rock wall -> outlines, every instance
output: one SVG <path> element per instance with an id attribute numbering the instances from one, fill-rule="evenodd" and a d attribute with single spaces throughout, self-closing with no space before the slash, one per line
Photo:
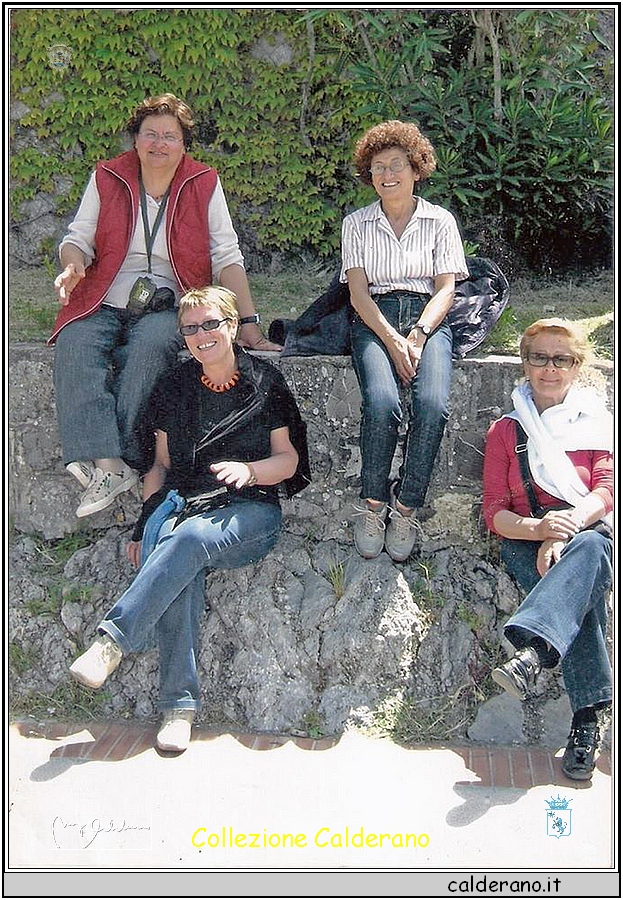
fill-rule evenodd
<path id="1" fill-rule="evenodd" d="M 353 551 L 350 530 L 353 503 L 357 501 L 359 468 L 358 433 L 360 395 L 349 359 L 340 356 L 282 360 L 278 363 L 295 394 L 308 426 L 314 483 L 291 501 L 284 501 L 284 532 L 276 548 L 259 565 L 208 575 L 200 658 L 203 720 L 259 731 L 335 734 L 353 722 L 410 739 L 543 740 L 553 746 L 565 739 L 569 709 L 557 673 L 542 676 L 537 701 L 523 705 L 508 696 L 494 696 L 488 672 L 504 654 L 500 638 L 502 625 L 519 600 L 517 589 L 496 562 L 496 543 L 484 534 L 479 518 L 480 474 L 484 433 L 504 408 L 520 369 L 518 360 L 503 358 L 473 359 L 457 362 L 451 399 L 452 409 L 422 525 L 423 537 L 409 561 L 395 564 L 386 554 L 366 562 Z M 10 548 L 10 670 L 13 698 L 48 697 L 49 710 L 55 711 L 72 692 L 66 666 L 93 639 L 98 621 L 135 574 L 124 556 L 124 544 L 140 507 L 138 493 L 122 495 L 111 508 L 82 522 L 73 516 L 80 490 L 65 473 L 59 455 L 51 374 L 53 351 L 38 345 L 11 346 L 9 432 L 10 507 L 16 532 Z M 151 652 L 123 659 L 96 709 L 104 715 L 155 716 L 157 687 L 157 653 Z M 54 547 L 75 537 L 90 542 L 54 569 Z"/>
<path id="2" fill-rule="evenodd" d="M 353 503 L 357 499 L 360 460 L 358 444 L 360 393 L 349 357 L 287 358 L 278 362 L 295 395 L 308 426 L 314 479 L 312 485 L 285 507 L 292 527 L 298 534 L 311 530 L 318 539 L 344 538 Z M 81 492 L 76 482 L 65 474 L 60 457 L 52 378 L 53 349 L 41 345 L 18 343 L 11 345 L 9 353 L 9 506 L 16 530 L 38 534 L 53 540 L 76 530 L 81 524 L 74 514 Z M 473 359 L 456 362 L 451 399 L 452 411 L 440 452 L 429 499 L 435 503 L 434 527 L 437 531 L 457 533 L 469 540 L 471 533 L 471 508 L 480 491 L 483 437 L 490 422 L 502 413 L 520 370 L 519 361 L 509 357 L 490 357 L 485 360 Z M 89 518 L 87 525 L 102 528 L 135 520 L 140 495 L 124 494 L 113 508 Z"/>

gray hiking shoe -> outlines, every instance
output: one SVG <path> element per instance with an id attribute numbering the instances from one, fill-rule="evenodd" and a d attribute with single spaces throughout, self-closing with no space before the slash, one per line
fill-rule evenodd
<path id="1" fill-rule="evenodd" d="M 386 531 L 385 540 L 385 547 L 390 557 L 395 561 L 405 561 L 414 549 L 417 538 L 423 534 L 422 529 L 415 515 L 415 511 L 407 516 L 402 514 L 396 507 L 396 500 L 392 491 L 392 505 L 389 512 L 389 520 Z"/>
<path id="2" fill-rule="evenodd" d="M 363 507 L 355 506 L 354 537 L 355 546 L 359 554 L 366 559 L 376 558 L 383 550 L 385 534 L 385 521 L 387 510 L 387 503 L 382 504 L 378 509 L 371 509 L 366 502 Z"/>

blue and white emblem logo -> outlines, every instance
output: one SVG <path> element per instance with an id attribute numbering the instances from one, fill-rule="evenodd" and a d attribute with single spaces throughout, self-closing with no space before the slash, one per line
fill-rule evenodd
<path id="1" fill-rule="evenodd" d="M 569 836 L 571 832 L 571 809 L 568 808 L 568 804 L 573 801 L 562 798 L 558 794 L 557 798 L 552 798 L 547 802 L 548 808 L 546 815 L 547 819 L 547 835 L 559 838 L 565 836 Z"/>

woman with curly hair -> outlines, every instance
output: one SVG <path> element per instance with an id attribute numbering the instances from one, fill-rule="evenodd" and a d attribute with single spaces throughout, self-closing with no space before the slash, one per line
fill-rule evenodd
<path id="1" fill-rule="evenodd" d="M 360 440 L 362 467 L 361 507 L 357 507 L 354 535 L 356 549 L 365 558 L 375 558 L 385 548 L 394 561 L 405 561 L 414 547 L 418 525 L 416 511 L 423 505 L 447 418 L 452 365 L 452 333 L 445 319 L 454 299 L 455 280 L 469 277 L 458 227 L 450 212 L 415 195 L 416 187 L 437 168 L 433 147 L 416 125 L 390 120 L 368 130 L 355 146 L 354 160 L 362 183 L 371 184 L 379 198 L 372 204 L 345 217 L 342 229 L 342 267 L 340 281 L 348 283 L 354 315 L 352 330 L 352 359 L 362 393 L 362 414 Z M 390 474 L 402 416 L 401 385 L 410 389 L 411 400 L 404 456 L 396 484 L 390 486 Z"/>

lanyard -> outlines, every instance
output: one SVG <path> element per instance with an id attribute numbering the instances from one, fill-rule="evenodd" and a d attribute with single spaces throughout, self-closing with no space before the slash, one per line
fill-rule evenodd
<path id="1" fill-rule="evenodd" d="M 171 186 L 169 186 L 160 204 L 159 210 L 152 230 L 150 230 L 147 206 L 146 194 L 142 180 L 139 174 L 139 188 L 141 208 L 144 231 L 148 265 L 148 273 L 152 274 L 151 262 L 152 250 L 156 235 L 161 223 L 166 207 Z"/>

